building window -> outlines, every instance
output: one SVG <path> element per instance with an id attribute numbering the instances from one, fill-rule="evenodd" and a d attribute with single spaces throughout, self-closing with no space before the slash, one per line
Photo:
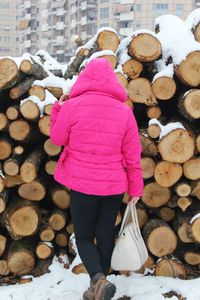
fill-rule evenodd
<path id="1" fill-rule="evenodd" d="M 105 8 L 101 8 L 100 11 L 100 17 L 101 19 L 106 18 L 110 17 L 109 16 L 109 7 L 103 7 Z"/>
<path id="2" fill-rule="evenodd" d="M 155 3 L 157 4 L 153 4 L 153 12 L 157 13 L 155 14 L 158 15 L 167 14 L 168 12 L 168 4 L 164 3 L 160 4 L 162 3 Z"/>
<path id="3" fill-rule="evenodd" d="M 184 11 L 183 6 L 183 4 L 176 4 L 176 15 L 178 16 L 182 16 L 183 14 L 183 9 Z"/>
<path id="4" fill-rule="evenodd" d="M 123 21 L 120 23 L 120 27 L 123 28 L 130 28 L 131 26 L 131 21 Z"/>
<path id="5" fill-rule="evenodd" d="M 134 11 L 138 12 L 141 11 L 141 4 L 134 4 Z M 132 10 L 131 9 L 131 11 L 132 11 Z"/>
<path id="6" fill-rule="evenodd" d="M 138 29 L 140 29 L 141 28 L 141 24 L 140 20 L 136 20 L 135 24 L 135 28 Z"/>
<path id="7" fill-rule="evenodd" d="M 109 2 L 109 0 L 100 0 L 100 4 L 101 3 Z"/>

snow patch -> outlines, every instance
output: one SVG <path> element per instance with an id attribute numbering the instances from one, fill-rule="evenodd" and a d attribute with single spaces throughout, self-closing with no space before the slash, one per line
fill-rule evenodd
<path id="1" fill-rule="evenodd" d="M 185 22 L 189 29 L 191 30 L 195 28 L 200 21 L 200 8 L 193 10 L 188 16 Z"/>
<path id="2" fill-rule="evenodd" d="M 157 79 L 161 77 L 166 77 L 173 78 L 174 72 L 173 64 L 168 64 L 170 65 L 166 66 L 153 77 L 152 83 Z"/>
<path id="3" fill-rule="evenodd" d="M 159 126 L 161 130 L 160 135 L 159 139 L 160 138 L 161 139 L 166 135 L 170 133 L 172 131 L 178 129 L 184 129 L 185 131 L 185 127 L 179 122 L 173 122 L 166 125 L 165 126 L 160 123 L 157 119 L 154 118 L 149 121 L 149 126 L 155 124 Z"/>
<path id="4" fill-rule="evenodd" d="M 200 213 L 198 213 L 194 216 L 193 217 L 190 221 L 191 224 L 196 220 L 200 218 Z"/>

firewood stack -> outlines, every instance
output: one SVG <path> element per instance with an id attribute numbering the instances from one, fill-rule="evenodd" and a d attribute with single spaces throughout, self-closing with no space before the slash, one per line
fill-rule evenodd
<path id="1" fill-rule="evenodd" d="M 53 254 L 65 251 L 73 254 L 73 248 L 68 240 L 73 231 L 69 209 L 70 203 L 69 190 L 54 181 L 53 175 L 61 148 L 52 144 L 49 138 L 49 130 L 51 107 L 63 93 L 67 94 L 77 77 L 88 61 L 95 57 L 104 57 L 109 60 L 121 84 L 126 88 L 128 95 L 126 104 L 132 107 L 138 123 L 143 150 L 141 162 L 145 184 L 143 195 L 137 206 L 140 227 L 149 252 L 148 260 L 139 272 L 144 272 L 145 268 L 152 269 L 155 275 L 169 276 L 185 278 L 199 276 L 200 270 L 200 128 L 200 11 L 196 10 L 189 15 L 186 21 L 174 16 L 162 16 L 156 19 L 155 33 L 148 30 L 137 31 L 120 41 L 118 34 L 111 28 L 101 29 L 89 42 L 79 47 L 67 66 L 62 66 L 47 53 L 42 50 L 33 55 L 25 54 L 21 58 L 6 57 L 0 59 L 0 223 L 0 276 L 2 281 L 12 275 L 40 274 L 46 262 L 50 263 Z M 84 266 L 80 264 L 73 268 L 74 273 L 86 272 Z M 116 221 L 116 227 L 121 223 L 125 203 Z M 127 194 L 123 201 L 127 204 Z M 36 269 L 41 270 L 37 274 Z M 127 274 L 125 269 L 123 274 Z"/>

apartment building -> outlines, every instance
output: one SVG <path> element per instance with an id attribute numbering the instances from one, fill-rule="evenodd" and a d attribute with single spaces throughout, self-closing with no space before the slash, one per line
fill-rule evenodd
<path id="1" fill-rule="evenodd" d="M 18 20 L 16 16 L 18 15 L 17 12 L 17 7 L 18 1 L 9 0 L 5 1 L 6 0 L 0 0 L 0 57 L 3 56 L 15 55 L 15 56 L 19 55 L 19 49 L 17 31 L 16 29 Z"/>

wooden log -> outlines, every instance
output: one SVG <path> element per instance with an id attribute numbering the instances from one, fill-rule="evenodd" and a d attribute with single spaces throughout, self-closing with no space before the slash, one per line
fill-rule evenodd
<path id="1" fill-rule="evenodd" d="M 20 111 L 23 117 L 28 120 L 34 121 L 38 120 L 40 116 L 40 112 L 39 108 L 37 104 L 30 100 L 27 100 L 27 101 L 21 104 L 20 107 Z"/>
<path id="2" fill-rule="evenodd" d="M 183 172 L 181 164 L 173 163 L 165 161 L 161 161 L 156 165 L 154 175 L 156 181 L 160 186 L 165 187 L 170 187 L 176 183 L 181 177 L 183 173 Z"/>
<path id="3" fill-rule="evenodd" d="M 27 200 L 34 201 L 40 201 L 45 197 L 46 193 L 46 189 L 43 183 L 37 180 L 35 180 L 29 183 L 24 183 L 19 186 L 18 190 L 18 194 L 23 198 Z"/>
<path id="4" fill-rule="evenodd" d="M 48 160 L 45 164 L 45 170 L 47 174 L 52 175 L 54 174 L 55 169 L 57 165 L 57 161 L 53 160 L 49 159 L 51 160 Z"/>
<path id="5" fill-rule="evenodd" d="M 9 133 L 10 137 L 17 141 L 23 141 L 27 139 L 29 135 L 31 130 L 30 126 L 28 122 L 24 120 L 15 120 L 10 123 L 9 129 Z"/>
<path id="6" fill-rule="evenodd" d="M 39 259 L 36 262 L 36 263 L 35 267 L 31 273 L 32 276 L 35 277 L 39 277 L 47 273 L 51 273 L 50 272 L 49 268 L 52 263 L 52 258 L 48 258 L 43 260 Z"/>
<path id="7" fill-rule="evenodd" d="M 9 94 L 11 99 L 15 100 L 19 98 L 28 91 L 31 87 L 33 83 L 36 79 L 35 77 L 28 77 L 21 82 L 16 85 L 17 86 L 12 87 Z"/>
<path id="8" fill-rule="evenodd" d="M 122 65 L 122 69 L 124 73 L 127 77 L 131 79 L 135 79 L 139 77 L 143 70 L 143 66 L 142 63 L 136 60 L 132 59 L 131 59 L 127 61 Z"/>
<path id="9" fill-rule="evenodd" d="M 154 94 L 157 99 L 162 100 L 168 100 L 172 98 L 175 94 L 176 90 L 176 84 L 174 79 L 166 76 L 164 76 L 157 78 L 152 84 L 152 89 Z"/>
<path id="10" fill-rule="evenodd" d="M 135 272 L 138 273 L 143 274 L 145 273 L 145 269 L 152 270 L 154 269 L 155 265 L 153 257 L 149 254 L 147 259 L 146 261 L 140 269 Z M 129 272 L 131 273 L 130 270 Z M 120 273 L 121 275 L 121 272 Z M 123 276 L 123 273 L 122 274 Z"/>
<path id="11" fill-rule="evenodd" d="M 48 224 L 44 224 L 40 229 L 39 236 L 42 242 L 43 241 L 49 242 L 53 240 L 55 236 L 55 233 L 53 229 Z"/>
<path id="12" fill-rule="evenodd" d="M 39 101 L 44 101 L 45 99 L 45 91 L 44 87 L 43 87 L 39 85 L 34 85 L 28 90 L 28 94 L 31 96 L 35 96 L 39 98 L 41 100 Z"/>
<path id="13" fill-rule="evenodd" d="M 7 175 L 5 177 L 4 186 L 8 188 L 14 187 L 23 183 L 24 183 L 20 175 L 11 176 Z"/>
<path id="14" fill-rule="evenodd" d="M 194 144 L 194 140 L 190 133 L 187 131 L 183 129 L 179 128 L 174 130 L 163 136 L 159 142 L 158 147 L 159 152 L 161 155 L 163 160 L 176 163 L 183 163 L 190 159 L 193 156 L 195 147 Z"/>
<path id="15" fill-rule="evenodd" d="M 17 82 L 19 75 L 18 67 L 14 61 L 14 60 L 7 58 L 2 58 L 4 59 L 0 59 L 0 90 L 3 89 L 7 89 L 11 87 Z"/>
<path id="16" fill-rule="evenodd" d="M 74 227 L 72 223 L 70 223 L 66 226 L 66 230 L 69 235 L 73 234 L 74 232 Z"/>
<path id="17" fill-rule="evenodd" d="M 161 257 L 165 255 L 173 253 L 177 246 L 177 239 L 176 235 L 169 225 L 165 222 L 163 220 L 155 219 L 150 219 L 146 224 L 143 230 L 143 236 L 145 240 L 147 246 L 150 252 L 154 255 L 158 257 Z"/>
<path id="18" fill-rule="evenodd" d="M 153 124 L 149 125 L 147 130 L 148 134 L 151 138 L 155 139 L 159 137 L 161 132 L 161 128 L 156 124 Z"/>
<path id="19" fill-rule="evenodd" d="M 68 236 L 67 231 L 66 233 L 63 229 L 62 231 L 57 233 L 55 238 L 55 242 L 57 246 L 62 247 L 67 247 L 68 243 Z"/>
<path id="20" fill-rule="evenodd" d="M 12 151 L 12 141 L 6 136 L 2 136 L 0 139 L 0 160 L 4 160 L 8 158 L 10 155 Z"/>
<path id="21" fill-rule="evenodd" d="M 80 48 L 80 49 L 72 61 L 69 65 L 65 73 L 64 74 L 64 79 L 71 78 L 75 75 L 77 75 L 79 67 L 82 63 L 85 58 L 89 55 L 89 50 L 86 48 Z"/>
<path id="22" fill-rule="evenodd" d="M 182 197 L 186 197 L 190 195 L 191 191 L 191 188 L 190 184 L 184 181 L 182 181 L 178 183 L 177 184 L 174 188 L 174 189 L 178 196 Z"/>
<path id="23" fill-rule="evenodd" d="M 194 180 L 200 179 L 200 158 L 198 157 L 196 158 L 194 158 L 190 159 L 183 164 L 183 168 L 184 176 L 189 179 Z"/>
<path id="24" fill-rule="evenodd" d="M 0 258 L 2 256 L 6 248 L 7 240 L 8 239 L 4 236 L 0 234 Z"/>
<path id="25" fill-rule="evenodd" d="M 198 181 L 194 181 L 191 186 L 192 192 L 191 190 L 191 195 L 196 197 L 196 198 L 200 200 L 200 180 L 196 180 Z"/>
<path id="26" fill-rule="evenodd" d="M 164 276 L 176 278 L 182 278 L 182 279 L 186 278 L 186 270 L 184 266 L 181 262 L 174 258 L 161 258 L 156 265 L 155 270 L 155 275 L 158 276 Z"/>
<path id="27" fill-rule="evenodd" d="M 3 276 L 7 276 L 10 272 L 9 267 L 8 269 L 8 264 L 6 260 L 0 260 L 0 275 Z"/>
<path id="28" fill-rule="evenodd" d="M 77 265 L 72 268 L 72 273 L 77 274 L 75 275 L 82 274 L 88 274 L 88 273 L 83 263 L 81 263 Z"/>
<path id="29" fill-rule="evenodd" d="M 44 106 L 44 114 L 49 115 L 51 115 L 51 111 L 53 106 L 53 104 L 48 104 Z"/>
<path id="30" fill-rule="evenodd" d="M 12 244 L 9 250 L 7 261 L 10 272 L 17 275 L 22 275 L 29 274 L 34 268 L 35 264 L 35 260 L 33 248 L 30 242 L 22 241 L 17 241 Z"/>
<path id="31" fill-rule="evenodd" d="M 198 89 L 192 89 L 188 91 L 179 99 L 178 107 L 180 112 L 183 116 L 191 121 L 196 120 L 200 118 L 200 90 Z"/>
<path id="32" fill-rule="evenodd" d="M 177 217 L 174 222 L 174 224 L 173 226 L 179 237 L 181 241 L 181 242 L 186 243 L 194 243 L 194 239 L 192 235 L 190 223 L 189 225 L 189 218 L 187 217 L 177 216 Z"/>
<path id="33" fill-rule="evenodd" d="M 171 195 L 170 189 L 166 187 L 161 187 L 158 183 L 154 182 L 148 184 L 146 184 L 143 191 L 142 200 L 148 207 L 156 208 L 166 204 L 169 200 Z"/>
<path id="34" fill-rule="evenodd" d="M 191 204 L 192 204 L 192 200 L 190 198 L 186 197 L 180 197 L 181 198 L 178 198 L 177 202 L 178 204 L 178 208 L 179 206 L 184 213 Z"/>
<path id="35" fill-rule="evenodd" d="M 175 210 L 166 206 L 163 207 L 158 209 L 153 209 L 153 213 L 158 217 L 163 220 L 163 221 L 168 222 L 172 221 L 175 217 Z"/>
<path id="36" fill-rule="evenodd" d="M 196 41 L 200 43 L 200 23 L 199 21 L 195 27 L 194 26 L 193 33 Z"/>
<path id="37" fill-rule="evenodd" d="M 186 250 L 183 257 L 187 264 L 194 266 L 196 266 L 200 264 L 200 255 L 199 251 L 188 250 L 187 252 Z"/>
<path id="38" fill-rule="evenodd" d="M 137 212 L 138 221 L 140 229 L 144 227 L 148 220 L 148 214 L 146 209 L 142 207 L 138 207 L 136 208 Z"/>
<path id="39" fill-rule="evenodd" d="M 196 138 L 196 144 L 197 150 L 200 154 L 200 133 Z"/>
<path id="40" fill-rule="evenodd" d="M 155 106 L 153 107 L 148 107 L 147 114 L 148 118 L 151 119 L 156 118 L 154 119 L 159 119 L 161 117 L 162 111 L 161 113 L 161 108 L 159 106 Z"/>
<path id="41" fill-rule="evenodd" d="M 107 59 L 110 63 L 113 69 L 113 71 L 116 67 L 117 63 L 117 57 L 114 55 L 101 55 L 103 56 L 99 56 L 99 57 Z"/>
<path id="42" fill-rule="evenodd" d="M 200 70 L 199 72 L 200 65 L 200 51 L 197 50 L 190 53 L 185 57 L 187 58 L 183 60 L 180 64 L 175 67 L 175 73 L 177 76 L 183 83 L 192 87 L 198 87 L 200 83 Z"/>
<path id="43" fill-rule="evenodd" d="M 154 176 L 154 173 L 156 165 L 155 161 L 152 158 L 148 157 L 143 157 L 141 160 L 141 164 L 143 177 L 144 179 L 148 179 Z"/>
<path id="44" fill-rule="evenodd" d="M 46 136 L 50 136 L 50 116 L 48 115 L 43 116 L 39 121 L 38 124 L 39 129 L 42 134 Z"/>
<path id="45" fill-rule="evenodd" d="M 178 207 L 177 201 L 177 199 L 178 201 L 177 196 L 173 195 L 172 196 L 168 202 L 167 205 L 169 206 L 167 207 L 174 208 Z"/>
<path id="46" fill-rule="evenodd" d="M 52 144 L 50 138 L 48 138 L 44 143 L 44 147 L 43 145 L 45 153 L 50 156 L 56 156 L 61 153 L 62 148 L 59 146 Z"/>
<path id="47" fill-rule="evenodd" d="M 18 174 L 19 172 L 20 164 L 21 166 L 22 157 L 18 155 L 12 155 L 12 157 L 10 157 L 4 161 L 3 166 L 4 171 L 7 175 L 14 176 Z"/>
<path id="48" fill-rule="evenodd" d="M 120 42 L 120 40 L 117 34 L 116 33 L 111 31 L 106 30 L 99 33 L 97 39 L 98 49 L 99 51 L 104 50 L 112 50 L 114 52 L 116 51 Z"/>
<path id="49" fill-rule="evenodd" d="M 54 94 L 52 95 L 58 99 L 63 95 L 63 89 L 58 87 L 49 86 L 45 86 L 46 91 L 47 90 L 52 94 Z"/>
<path id="50" fill-rule="evenodd" d="M 140 131 L 140 140 L 142 147 L 142 152 L 143 156 L 152 157 L 153 157 L 157 156 L 158 152 L 158 149 L 156 144 L 150 137 L 146 136 L 142 133 Z"/>
<path id="51" fill-rule="evenodd" d="M 117 72 L 115 73 L 117 78 L 122 86 L 125 88 L 126 88 L 128 84 L 128 80 L 127 80 L 126 76 L 124 76 L 121 72 Z"/>
<path id="52" fill-rule="evenodd" d="M 36 255 L 41 259 L 45 259 L 52 256 L 54 251 L 53 244 L 49 242 L 39 242 L 39 243 L 36 247 Z"/>
<path id="53" fill-rule="evenodd" d="M 14 201 L 10 201 L 8 207 L 3 213 L 3 222 L 5 225 L 10 235 L 13 240 L 19 240 L 25 237 L 34 235 L 36 232 L 38 228 L 40 221 L 40 212 L 37 206 L 30 202 L 18 198 L 18 199 Z"/>
<path id="54" fill-rule="evenodd" d="M 151 86 L 151 84 L 148 79 L 141 77 L 140 77 L 133 80 L 130 80 L 127 87 L 128 97 L 135 103 L 140 103 L 145 104 L 148 106 L 153 106 L 157 104 L 157 101 L 155 96 L 153 93 Z"/>
<path id="55" fill-rule="evenodd" d="M 7 118 L 6 114 L 0 112 L 0 131 L 6 131 L 9 125 L 9 122 Z"/>
<path id="56" fill-rule="evenodd" d="M 42 65 L 42 64 L 37 63 L 33 58 L 34 57 L 30 57 L 30 60 L 23 60 L 20 65 L 20 70 L 25 73 L 29 75 L 33 75 L 34 76 L 38 79 L 45 79 L 43 78 L 48 77 L 48 73 L 47 73 Z"/>
<path id="57" fill-rule="evenodd" d="M 136 59 L 141 62 L 151 62 L 158 59 L 161 55 L 162 51 L 161 48 L 161 44 L 158 39 L 154 36 L 148 33 L 142 33 L 133 37 L 133 38 L 128 48 L 128 52 L 130 56 Z"/>
<path id="58" fill-rule="evenodd" d="M 200 212 L 197 216 L 196 214 L 196 218 L 192 219 L 191 224 L 191 229 L 192 235 L 195 241 L 199 243 L 200 243 Z"/>
<path id="59" fill-rule="evenodd" d="M 19 118 L 20 114 L 20 110 L 18 105 L 12 105 L 14 106 L 9 106 L 6 111 L 6 115 L 9 120 L 13 121 Z"/>
<path id="60" fill-rule="evenodd" d="M 56 209 L 58 210 L 53 211 L 49 219 L 49 224 L 52 228 L 53 230 L 58 231 L 59 231 L 64 228 L 65 224 L 66 224 L 67 218 L 65 212 L 62 210 Z"/>
<path id="61" fill-rule="evenodd" d="M 9 189 L 5 189 L 1 192 L 0 193 L 0 214 L 4 211 L 5 211 L 9 196 L 10 196 L 10 191 Z"/>
<path id="62" fill-rule="evenodd" d="M 18 156 L 22 155 L 24 152 L 24 147 L 20 145 L 13 148 L 13 155 Z"/>
<path id="63" fill-rule="evenodd" d="M 70 196 L 68 190 L 64 186 L 60 186 L 56 185 L 58 186 L 52 186 L 54 187 L 50 188 L 50 197 L 53 202 L 57 207 L 61 209 L 65 209 L 69 208 L 70 204 Z"/>
<path id="64" fill-rule="evenodd" d="M 25 159 L 20 168 L 20 173 L 21 177 L 25 183 L 29 183 L 33 181 L 37 176 L 39 168 L 42 162 L 44 155 L 40 147 L 29 154 L 27 158 Z"/>

